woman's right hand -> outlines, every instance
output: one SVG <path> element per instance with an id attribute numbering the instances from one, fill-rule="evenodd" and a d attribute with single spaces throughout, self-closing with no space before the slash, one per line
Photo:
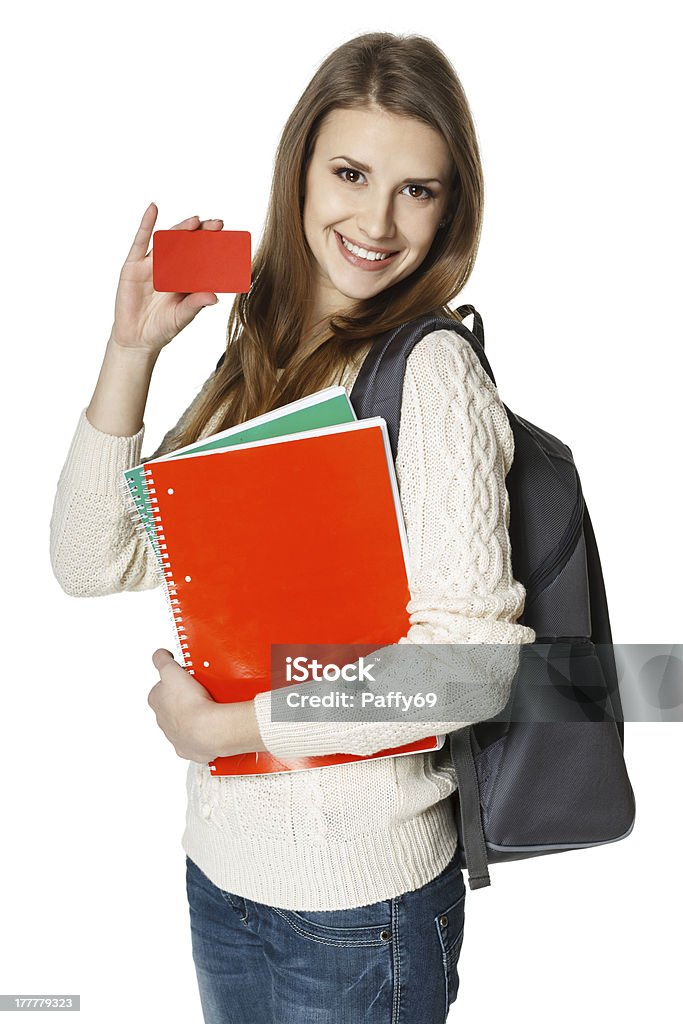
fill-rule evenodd
<path id="1" fill-rule="evenodd" d="M 156 354 L 192 321 L 202 307 L 217 303 L 217 296 L 212 292 L 185 293 L 163 293 L 154 291 L 152 280 L 152 250 L 147 251 L 158 213 L 157 204 L 151 203 L 144 214 L 127 258 L 121 271 L 115 302 L 115 317 L 110 338 L 121 348 L 143 350 Z M 173 230 L 221 230 L 224 222 L 219 219 L 201 221 L 195 215 L 173 226 Z"/>

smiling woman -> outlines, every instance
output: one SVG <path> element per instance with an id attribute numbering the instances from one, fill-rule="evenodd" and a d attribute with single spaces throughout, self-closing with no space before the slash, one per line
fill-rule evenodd
<path id="1" fill-rule="evenodd" d="M 270 199 L 262 237 L 253 258 L 251 291 L 237 297 L 228 318 L 226 355 L 178 430 L 177 445 L 189 444 L 211 424 L 223 429 L 324 388 L 330 379 L 335 380 L 361 356 L 376 336 L 430 309 L 454 317 L 448 305 L 469 279 L 477 253 L 483 217 L 483 175 L 474 124 L 463 87 L 447 57 L 432 41 L 420 36 L 397 37 L 389 33 L 368 33 L 337 48 L 322 63 L 290 114 L 277 147 Z M 389 259 L 364 263 L 361 252 L 348 252 L 335 232 L 360 249 L 397 253 Z"/>
<path id="2" fill-rule="evenodd" d="M 280 722 L 271 715 L 269 690 L 239 704 L 217 706 L 167 651 L 159 650 L 153 661 L 161 677 L 148 698 L 160 726 L 188 767 L 185 848 L 193 955 L 206 1023 L 297 1024 L 305 1020 L 384 1022 L 401 1019 L 402 1024 L 443 1024 L 457 993 L 465 898 L 453 801 L 457 783 L 439 751 L 364 758 L 435 732 L 397 712 L 398 721 Z M 264 233 L 253 260 L 251 290 L 236 297 L 229 316 L 225 354 L 154 457 L 339 382 L 350 391 L 377 336 L 428 311 L 458 319 L 448 306 L 471 274 L 481 230 L 483 183 L 475 131 L 464 91 L 446 56 L 427 38 L 373 32 L 351 40 L 326 57 L 293 109 L 278 145 Z M 512 464 L 514 441 L 501 399 L 462 334 L 443 328 L 423 336 L 406 362 L 396 468 L 410 557 L 410 629 L 397 645 L 485 643 L 517 645 L 534 641 L 534 630 L 519 624 L 526 591 L 512 574 L 505 477 Z M 159 586 L 157 557 L 133 526 L 120 484 L 121 473 L 141 461 L 146 398 L 158 354 L 215 295 L 155 293 L 149 246 L 158 211 L 153 203 L 145 212 L 120 275 L 112 330 L 91 404 L 82 412 L 57 488 L 51 525 L 51 555 L 54 572 L 65 591 L 82 597 Z M 292 758 L 338 752 L 357 756 L 339 765 L 258 776 L 212 776 L 205 760 L 236 749 Z M 455 731 L 482 719 L 459 694 L 441 731 Z M 222 223 L 191 217 L 175 226 L 185 231 L 220 230 Z"/>
<path id="3" fill-rule="evenodd" d="M 306 174 L 303 222 L 306 240 L 315 259 L 316 303 L 311 313 L 313 323 L 322 323 L 350 305 L 349 299 L 367 300 L 402 281 L 417 269 L 428 254 L 448 205 L 448 190 L 440 183 L 452 179 L 453 160 L 442 134 L 422 121 L 387 112 L 374 103 L 364 107 L 332 110 L 322 122 Z M 353 151 L 357 159 L 333 155 Z M 428 190 L 422 182 L 434 185 Z"/>

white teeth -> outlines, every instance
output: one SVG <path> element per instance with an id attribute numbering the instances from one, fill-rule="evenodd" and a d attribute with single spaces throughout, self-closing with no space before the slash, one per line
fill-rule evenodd
<path id="1" fill-rule="evenodd" d="M 389 254 L 387 253 L 379 253 L 375 251 L 365 249 L 357 246 L 349 242 L 345 237 L 340 235 L 344 247 L 352 253 L 370 261 L 376 260 L 379 261 L 386 259 Z"/>

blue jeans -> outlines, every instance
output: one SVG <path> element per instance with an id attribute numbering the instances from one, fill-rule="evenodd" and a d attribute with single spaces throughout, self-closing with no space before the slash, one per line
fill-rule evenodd
<path id="1" fill-rule="evenodd" d="M 186 875 L 193 954 L 205 1024 L 435 1024 L 445 1024 L 450 1005 L 455 1001 L 459 984 L 457 966 L 463 940 L 465 885 L 458 850 L 449 865 L 433 880 L 416 890 L 360 908 L 326 911 L 291 911 L 256 902 L 217 888 L 187 856 Z"/>

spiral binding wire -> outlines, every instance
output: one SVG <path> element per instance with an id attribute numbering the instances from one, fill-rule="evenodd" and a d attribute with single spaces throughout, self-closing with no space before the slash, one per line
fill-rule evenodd
<path id="1" fill-rule="evenodd" d="M 156 536 L 154 528 L 148 509 L 148 499 L 145 484 L 145 463 L 123 472 L 123 480 L 128 506 L 136 527 L 143 527 L 153 544 L 155 555 L 159 556 L 154 543 Z"/>
<path id="2" fill-rule="evenodd" d="M 195 675 L 173 573 L 165 542 L 152 470 L 143 465 L 137 475 L 128 471 L 120 478 L 125 502 L 135 529 L 143 537 L 153 553 L 159 581 L 165 594 L 167 608 L 173 627 L 177 652 L 180 662 L 190 674 Z"/>

